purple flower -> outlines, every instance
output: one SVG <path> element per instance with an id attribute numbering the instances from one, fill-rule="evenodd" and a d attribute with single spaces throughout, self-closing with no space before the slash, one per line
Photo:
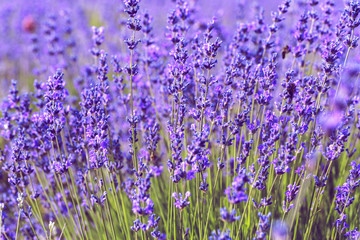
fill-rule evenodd
<path id="1" fill-rule="evenodd" d="M 270 198 L 266 198 L 266 197 L 261 199 L 260 203 L 258 203 L 254 200 L 256 199 L 252 199 L 254 205 L 256 209 L 260 209 L 261 207 L 265 207 L 272 204 L 272 200 L 271 202 L 272 196 L 268 197 Z"/>
<path id="2" fill-rule="evenodd" d="M 239 220 L 240 218 L 240 216 L 235 216 L 236 214 L 236 210 L 234 209 L 229 213 L 226 208 L 226 207 L 224 208 L 220 208 L 220 212 L 221 220 L 222 220 L 226 222 L 231 223 Z"/>
<path id="3" fill-rule="evenodd" d="M 285 200 L 283 202 L 283 211 L 286 213 L 290 211 L 290 209 L 294 207 L 294 205 L 292 203 L 295 199 L 299 191 L 300 187 L 300 185 L 296 186 L 296 185 L 289 184 L 287 188 L 289 189 L 285 192 Z"/>
<path id="4" fill-rule="evenodd" d="M 137 220 L 133 221 L 134 225 L 130 227 L 132 231 L 137 232 L 141 229 L 141 230 L 145 231 L 146 227 L 146 225 L 142 223 L 141 223 L 139 219 L 135 219 Z"/>
<path id="5" fill-rule="evenodd" d="M 139 9 L 139 5 L 138 5 L 140 2 L 140 0 L 124 0 L 125 8 L 125 10 L 124 10 L 131 18 L 135 17 Z"/>
<path id="6" fill-rule="evenodd" d="M 256 233 L 256 239 L 260 240 L 264 240 L 267 239 L 267 234 L 270 229 L 270 218 L 271 214 L 270 211 L 267 215 L 263 215 L 259 212 L 258 214 L 259 218 L 259 228 L 257 232 Z"/>
<path id="7" fill-rule="evenodd" d="M 313 176 L 314 178 L 316 188 L 317 187 L 322 187 L 326 186 L 327 182 L 327 177 L 320 178 L 317 176 Z"/>
<path id="8" fill-rule="evenodd" d="M 151 214 L 149 217 L 149 218 L 146 230 L 150 229 L 151 228 L 157 228 L 160 218 L 161 217 L 156 217 L 156 215 L 155 214 Z"/>
<path id="9" fill-rule="evenodd" d="M 356 240 L 360 239 L 360 231 L 359 233 L 358 228 L 353 228 L 355 229 L 351 230 L 344 234 L 347 238 L 349 240 Z"/>
<path id="10" fill-rule="evenodd" d="M 225 195 L 227 195 L 228 199 L 228 201 L 232 204 L 237 204 L 243 201 L 247 201 L 248 197 L 245 193 L 246 187 L 245 189 L 245 184 L 250 182 L 250 180 L 246 173 L 246 169 L 243 169 L 238 176 L 235 177 L 231 185 L 225 189 Z"/>
<path id="11" fill-rule="evenodd" d="M 190 204 L 190 200 L 189 202 L 188 199 L 191 195 L 191 194 L 188 190 L 185 194 L 184 199 L 182 193 L 179 193 L 179 194 L 175 192 L 172 195 L 175 199 L 174 205 L 179 209 L 182 210 L 187 206 Z"/>
<path id="12" fill-rule="evenodd" d="M 151 231 L 151 236 L 155 238 L 155 239 L 164 240 L 166 239 L 166 235 L 165 233 L 161 233 L 161 232 L 157 230 L 157 226 L 152 233 Z"/>
<path id="13" fill-rule="evenodd" d="M 278 220 L 273 223 L 271 234 L 271 238 L 273 239 L 280 240 L 284 240 L 288 239 L 289 235 L 289 228 L 286 223 L 282 222 Z"/>
<path id="14" fill-rule="evenodd" d="M 220 229 L 212 231 L 211 236 L 209 236 L 209 240 L 231 240 L 232 238 L 230 236 L 230 231 L 228 228 L 226 232 L 225 231 L 221 231 Z"/>

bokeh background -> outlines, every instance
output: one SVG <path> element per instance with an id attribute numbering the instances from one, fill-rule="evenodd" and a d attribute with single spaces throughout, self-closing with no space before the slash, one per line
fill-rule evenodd
<path id="1" fill-rule="evenodd" d="M 87 54 L 91 46 L 91 26 L 105 26 L 106 40 L 112 51 L 123 48 L 125 36 L 121 34 L 122 22 L 127 19 L 123 11 L 123 0 L 31 0 L 0 0 L 0 97 L 5 96 L 11 79 L 15 79 L 19 81 L 24 91 L 32 88 L 32 82 L 37 78 L 45 78 L 53 73 L 48 71 L 48 66 L 54 63 L 45 58 L 38 57 L 41 53 L 49 51 L 48 38 L 45 33 L 53 25 L 60 41 L 72 41 L 77 52 L 71 53 L 79 61 L 85 63 L 92 63 L 91 55 Z M 206 24 L 212 17 L 216 17 L 218 22 L 222 25 L 220 36 L 224 38 L 231 37 L 238 23 L 247 18 L 256 7 L 263 7 L 266 21 L 271 21 L 271 12 L 276 9 L 281 0 L 264 0 L 260 1 L 246 0 L 190 0 L 189 2 L 196 5 L 196 15 L 198 19 L 202 19 Z M 141 0 L 141 13 L 147 11 L 154 19 L 154 32 L 162 37 L 166 31 L 167 17 L 175 5 L 173 0 Z M 306 0 L 296 1 L 291 7 L 297 7 L 306 2 Z M 343 5 L 343 0 L 336 0 L 336 5 Z M 65 33 L 69 28 L 73 31 L 67 37 Z M 78 69 L 71 72 L 80 71 L 74 77 L 84 70 Z M 55 62 L 61 60 L 55 59 Z"/>

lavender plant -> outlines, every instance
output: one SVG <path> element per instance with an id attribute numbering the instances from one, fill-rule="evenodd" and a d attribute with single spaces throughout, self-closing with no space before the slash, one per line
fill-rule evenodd
<path id="1" fill-rule="evenodd" d="M 359 119 L 360 69 L 358 51 L 360 16 L 360 2 L 352 0 L 336 1 L 332 0 L 252 1 L 212 1 L 194 0 L 154 1 L 125 0 L 60 2 L 15 0 L 0 2 L 1 35 L 0 62 L 1 91 L 0 120 L 0 240 L 21 239 L 200 239 L 360 239 L 360 194 Z"/>

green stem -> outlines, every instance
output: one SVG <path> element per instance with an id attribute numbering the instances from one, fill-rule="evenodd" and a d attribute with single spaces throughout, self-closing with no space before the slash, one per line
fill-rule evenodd
<path id="1" fill-rule="evenodd" d="M 254 188 L 255 187 L 251 187 L 249 191 L 248 198 L 246 202 L 246 204 L 241 217 L 239 224 L 239 228 L 236 236 L 235 239 L 240 239 L 238 238 L 241 231 L 242 223 L 244 219 L 245 213 L 249 205 L 250 201 L 249 199 L 251 199 L 252 195 L 251 195 Z M 253 182 L 257 182 L 256 181 L 260 172 L 262 168 L 263 167 L 260 167 L 256 174 L 254 179 Z"/>
<path id="2" fill-rule="evenodd" d="M 347 51 L 343 66 L 343 68 L 345 68 L 347 63 L 348 58 L 351 48 L 351 46 L 349 46 Z M 340 77 L 337 87 L 334 100 L 336 100 L 338 93 L 341 83 L 342 79 L 341 74 Z M 354 35 L 354 27 L 351 32 L 350 42 L 352 43 Z"/>
<path id="3" fill-rule="evenodd" d="M 17 240 L 18 238 L 18 233 L 20 222 L 21 210 L 19 207 L 18 216 L 17 224 L 16 233 L 16 238 L 15 239 Z"/>

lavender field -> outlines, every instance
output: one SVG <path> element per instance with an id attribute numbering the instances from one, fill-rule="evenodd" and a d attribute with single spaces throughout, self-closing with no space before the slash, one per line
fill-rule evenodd
<path id="1" fill-rule="evenodd" d="M 155 239 L 188 240 L 271 239 L 278 240 L 339 239 L 360 240 L 360 227 L 360 54 L 358 44 L 360 33 L 360 1 L 306 0 L 265 1 L 239 0 L 103 0 L 53 1 L 2 0 L 0 6 L 0 240 L 27 239 L 48 240 Z"/>

